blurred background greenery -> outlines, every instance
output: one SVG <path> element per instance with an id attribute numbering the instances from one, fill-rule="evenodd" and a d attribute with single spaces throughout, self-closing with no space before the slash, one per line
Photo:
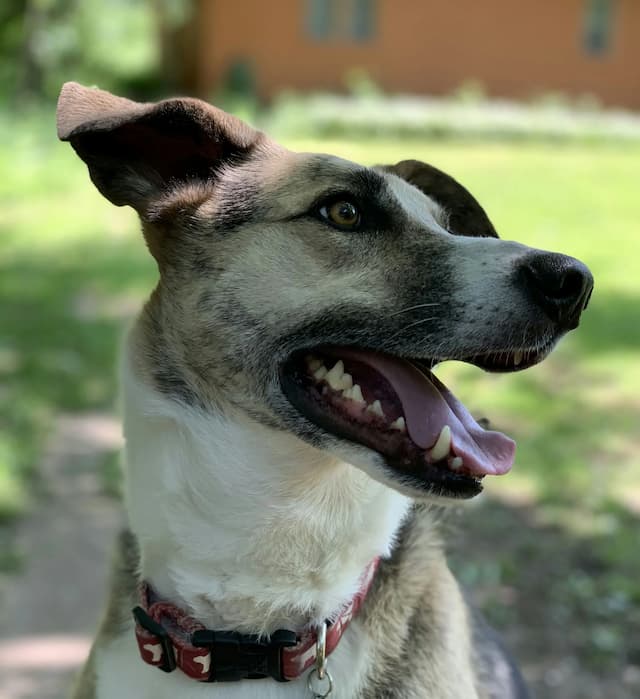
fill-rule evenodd
<path id="1" fill-rule="evenodd" d="M 517 465 L 510 477 L 487 484 L 488 498 L 455 518 L 453 556 L 455 568 L 495 625 L 504 630 L 541 698 L 637 697 L 640 690 L 640 396 L 640 259 L 638 243 L 640 160 L 640 119 L 631 103 L 613 110 L 597 91 L 559 91 L 550 74 L 547 91 L 540 81 L 519 95 L 500 94 L 473 72 L 458 84 L 416 96 L 394 86 L 393 76 L 379 80 L 363 56 L 343 60 L 339 85 L 302 90 L 292 81 L 264 88 L 259 67 L 238 60 L 222 65 L 210 83 L 197 75 L 194 56 L 184 52 L 194 28 L 207 14 L 207 3 L 184 0 L 3 0 L 0 18 L 0 568 L 19 577 L 28 566 L 15 534 L 42 500 L 40 465 L 61 415 L 116 414 L 115 366 L 121 334 L 154 284 L 157 272 L 143 245 L 133 212 L 111 207 L 92 187 L 83 164 L 55 136 L 55 100 L 62 81 L 74 79 L 142 99 L 194 90 L 274 134 L 292 149 L 330 152 L 367 164 L 422 158 L 455 176 L 480 199 L 503 237 L 580 257 L 591 267 L 597 283 L 581 328 L 563 341 L 547 362 L 519 375 L 493 376 L 464 365 L 445 365 L 440 372 L 475 413 L 484 414 L 518 441 Z M 117 498 L 119 478 L 116 450 L 106 450 L 90 462 L 104 492 Z M 370 34 L 384 33 L 382 17 Z"/>

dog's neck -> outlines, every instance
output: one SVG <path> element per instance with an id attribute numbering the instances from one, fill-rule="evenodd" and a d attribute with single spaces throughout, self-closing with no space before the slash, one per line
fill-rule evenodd
<path id="1" fill-rule="evenodd" d="M 299 628 L 335 615 L 358 589 L 360 576 L 373 557 L 387 555 L 409 504 L 407 498 L 374 481 L 358 469 L 311 448 L 290 435 L 279 433 L 240 416 L 231 419 L 187 409 L 163 398 L 147 386 L 125 365 L 126 498 L 131 528 L 140 541 L 142 574 L 163 598 L 183 606 L 210 628 L 238 630 L 247 633 L 268 633 L 280 628 Z"/>

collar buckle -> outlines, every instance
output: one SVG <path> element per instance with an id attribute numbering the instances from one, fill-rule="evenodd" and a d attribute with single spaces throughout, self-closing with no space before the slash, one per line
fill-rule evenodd
<path id="1" fill-rule="evenodd" d="M 287 681 L 283 674 L 282 657 L 282 649 L 296 645 L 298 641 L 295 631 L 281 630 L 274 632 L 267 641 L 256 635 L 244 635 L 237 632 L 202 629 L 194 632 L 191 636 L 192 646 L 209 648 L 212 661 L 208 682 L 219 682 L 237 681 L 245 679 L 260 679 L 270 677 L 281 682 Z"/>

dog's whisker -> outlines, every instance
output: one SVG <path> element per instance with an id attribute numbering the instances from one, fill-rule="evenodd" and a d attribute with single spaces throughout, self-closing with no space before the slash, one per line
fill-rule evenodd
<path id="1" fill-rule="evenodd" d="M 390 314 L 389 317 L 393 317 L 409 311 L 416 310 L 428 307 L 432 307 L 441 305 L 441 302 L 433 302 L 431 303 L 427 303 L 419 304 L 412 306 L 406 307 L 395 312 Z"/>
<path id="2" fill-rule="evenodd" d="M 409 324 L 405 326 L 392 335 L 388 338 L 389 340 L 393 339 L 402 333 L 416 326 L 432 321 L 437 320 L 437 317 L 427 317 L 429 318 L 424 318 Z"/>

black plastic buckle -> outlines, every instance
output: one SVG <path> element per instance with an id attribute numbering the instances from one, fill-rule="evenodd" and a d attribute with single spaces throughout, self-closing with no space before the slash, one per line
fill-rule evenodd
<path id="1" fill-rule="evenodd" d="M 261 640 L 259 636 L 241 634 L 237 632 L 222 632 L 210 630 L 197 630 L 192 635 L 191 641 L 194 646 L 210 648 L 212 664 L 208 682 L 218 682 L 237 681 L 245 679 L 261 679 L 269 677 L 281 682 L 288 681 L 283 677 L 282 660 L 282 648 L 296 646 L 297 638 L 295 631 L 279 630 L 271 635 L 268 641 Z"/>
<path id="2" fill-rule="evenodd" d="M 142 607 L 136 606 L 132 611 L 134 617 L 137 623 L 144 629 L 155 636 L 162 647 L 163 655 L 163 659 L 162 664 L 156 667 L 167 673 L 172 672 L 177 666 L 173 645 L 167 631 L 151 617 L 147 613 Z"/>

